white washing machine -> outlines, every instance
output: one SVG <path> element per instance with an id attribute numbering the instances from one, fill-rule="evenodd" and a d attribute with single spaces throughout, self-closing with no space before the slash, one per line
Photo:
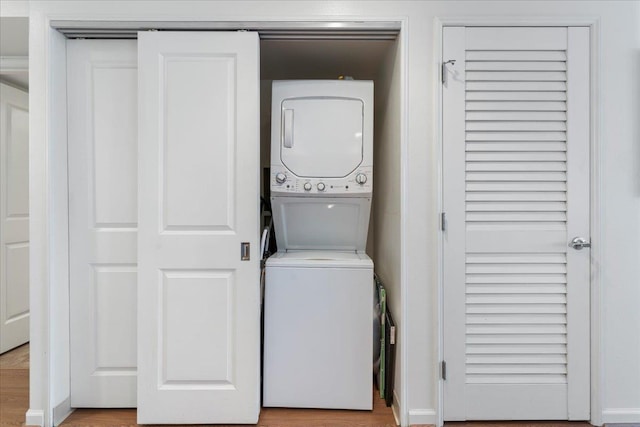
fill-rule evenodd
<path id="1" fill-rule="evenodd" d="M 263 406 L 349 409 L 372 409 L 373 347 L 372 317 L 373 297 L 373 263 L 365 253 L 371 203 L 373 172 L 373 83 L 369 81 L 322 80 L 318 81 L 275 81 L 272 90 L 271 194 L 278 253 L 267 259 L 265 284 Z"/>

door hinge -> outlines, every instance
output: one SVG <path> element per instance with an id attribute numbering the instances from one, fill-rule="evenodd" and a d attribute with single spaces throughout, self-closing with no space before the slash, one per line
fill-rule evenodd
<path id="1" fill-rule="evenodd" d="M 444 212 L 441 213 L 440 224 L 441 230 L 444 231 L 446 230 L 446 213 Z"/>
<path id="2" fill-rule="evenodd" d="M 441 371 L 441 378 L 444 380 L 446 380 L 446 363 L 443 359 L 443 361 L 441 361 L 441 367 L 440 365 Z"/>
<path id="3" fill-rule="evenodd" d="M 448 64 L 455 65 L 456 60 L 449 60 L 447 61 L 442 63 L 441 68 L 441 80 L 442 84 L 445 84 L 446 80 L 446 72 L 447 70 L 446 65 Z"/>

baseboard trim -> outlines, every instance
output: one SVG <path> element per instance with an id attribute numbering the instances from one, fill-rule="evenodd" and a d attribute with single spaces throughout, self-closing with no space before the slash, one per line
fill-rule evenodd
<path id="1" fill-rule="evenodd" d="M 60 425 L 73 411 L 70 405 L 70 397 L 66 397 L 68 398 L 55 407 L 53 409 L 53 423 L 54 427 Z"/>
<path id="2" fill-rule="evenodd" d="M 409 426 L 420 425 L 436 425 L 436 411 L 433 409 L 409 409 Z"/>
<path id="3" fill-rule="evenodd" d="M 612 408 L 608 409 L 604 409 L 602 415 L 602 421 L 604 424 L 621 423 L 640 423 L 640 408 Z"/>
<path id="4" fill-rule="evenodd" d="M 29 409 L 26 413 L 25 418 L 25 426 L 33 426 L 44 427 L 44 411 L 42 410 Z"/>
<path id="5" fill-rule="evenodd" d="M 401 426 L 401 421 L 399 404 L 399 400 L 395 390 L 394 388 L 393 393 L 393 398 L 391 407 L 395 422 L 397 426 Z"/>

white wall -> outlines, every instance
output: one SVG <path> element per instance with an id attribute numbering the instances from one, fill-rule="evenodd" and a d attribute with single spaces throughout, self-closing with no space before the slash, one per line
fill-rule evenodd
<path id="1" fill-rule="evenodd" d="M 392 314 L 398 330 L 404 328 L 402 316 L 402 279 L 401 260 L 402 254 L 401 225 L 401 147 L 399 143 L 401 135 L 402 93 L 402 78 L 401 65 L 402 53 L 400 40 L 396 40 L 394 48 L 389 49 L 376 81 L 375 95 L 374 189 L 373 194 L 371 227 L 375 242 L 373 250 L 369 252 L 374 261 L 375 271 L 386 287 L 389 310 Z M 396 343 L 396 355 L 394 389 L 396 406 L 401 400 L 404 381 L 401 374 L 403 367 L 403 359 L 402 336 L 398 336 Z M 394 410 L 399 411 L 397 405 Z"/>
<path id="2" fill-rule="evenodd" d="M 608 422 L 640 421 L 640 240 L 640 6 L 640 2 L 588 1 L 476 1 L 307 1 L 301 2 L 279 1 L 156 2 L 129 2 L 125 11 L 118 3 L 93 1 L 81 3 L 32 2 L 31 34 L 38 39 L 31 42 L 31 65 L 36 68 L 31 85 L 32 131 L 32 191 L 31 208 L 38 211 L 32 217 L 32 295 L 37 296 L 35 309 L 49 308 L 48 292 L 63 295 L 64 277 L 51 277 L 49 254 L 42 246 L 48 235 L 46 214 L 52 209 L 50 196 L 60 189 L 47 188 L 43 176 L 54 177 L 47 167 L 47 153 L 54 153 L 57 140 L 46 138 L 46 101 L 54 89 L 44 86 L 50 77 L 46 69 L 45 17 L 38 12 L 68 19 L 86 14 L 88 19 L 173 20 L 325 20 L 370 18 L 384 20 L 406 20 L 405 32 L 407 69 L 403 70 L 408 97 L 400 101 L 407 127 L 400 153 L 403 167 L 401 203 L 402 209 L 402 265 L 399 273 L 402 279 L 401 295 L 404 380 L 400 407 L 403 421 L 414 423 L 436 422 L 438 380 L 438 279 L 439 149 L 437 135 L 438 112 L 437 108 L 439 53 L 435 30 L 436 18 L 465 17 L 471 21 L 484 17 L 492 20 L 555 19 L 560 25 L 582 20 L 596 19 L 598 31 L 594 40 L 598 47 L 598 112 L 597 134 L 601 147 L 602 231 L 600 236 L 593 236 L 594 254 L 602 254 L 601 259 L 594 259 L 594 277 L 601 276 L 602 349 L 602 383 L 598 390 L 602 399 L 602 413 L 597 409 L 593 419 Z M 33 323 L 41 327 L 42 338 L 48 339 L 46 322 Z M 62 310 L 56 309 L 50 312 L 64 325 Z M 55 396 L 56 402 L 65 396 Z"/>

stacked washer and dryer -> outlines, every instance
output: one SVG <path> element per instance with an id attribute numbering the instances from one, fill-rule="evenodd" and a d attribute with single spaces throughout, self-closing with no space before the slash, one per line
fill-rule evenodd
<path id="1" fill-rule="evenodd" d="M 372 381 L 373 335 L 372 331 L 373 281 L 373 262 L 365 253 L 371 204 L 373 175 L 373 82 L 348 80 L 299 80 L 295 81 L 274 81 L 272 89 L 271 190 L 272 211 L 278 251 L 265 262 L 263 406 L 350 409 L 372 409 Z"/>

